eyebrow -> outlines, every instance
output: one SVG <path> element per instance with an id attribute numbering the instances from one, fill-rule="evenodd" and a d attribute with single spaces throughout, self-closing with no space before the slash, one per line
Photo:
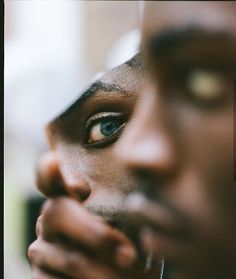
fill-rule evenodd
<path id="1" fill-rule="evenodd" d="M 99 92 L 115 92 L 126 93 L 127 95 L 127 91 L 120 87 L 118 84 L 114 83 L 106 83 L 99 80 L 91 84 L 75 102 L 71 105 L 62 113 L 49 123 L 49 125 L 58 120 L 62 120 L 71 113 L 76 110 L 80 109 L 83 104 L 89 99 L 93 97 Z"/>
<path id="2" fill-rule="evenodd" d="M 185 27 L 179 28 L 172 28 L 164 30 L 158 34 L 154 35 L 149 39 L 148 46 L 149 51 L 153 54 L 160 56 L 169 54 L 173 50 L 178 47 L 184 45 L 188 42 L 195 39 L 202 38 L 209 36 L 216 36 L 222 38 L 223 41 L 230 38 L 230 33 L 225 30 L 212 30 L 206 29 L 200 26 L 192 24 Z"/>
<path id="3" fill-rule="evenodd" d="M 126 65 L 127 65 L 133 69 L 138 70 L 142 70 L 143 72 L 144 68 L 144 65 L 142 59 L 141 52 L 138 52 L 136 55 L 124 63 Z"/>

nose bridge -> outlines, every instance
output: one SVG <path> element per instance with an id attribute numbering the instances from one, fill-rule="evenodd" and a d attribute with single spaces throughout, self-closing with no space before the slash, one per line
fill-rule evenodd
<path id="1" fill-rule="evenodd" d="M 139 128 L 140 132 L 143 133 L 143 130 L 146 129 L 148 133 L 155 134 L 158 130 L 158 136 L 161 136 L 162 133 L 164 128 L 164 118 L 165 118 L 163 114 L 164 111 L 161 103 L 161 99 L 160 96 L 151 91 L 146 91 L 148 92 L 143 92 L 136 111 L 133 117 L 133 118 L 137 120 L 136 122 L 139 122 L 140 125 L 135 128 Z"/>
<path id="2" fill-rule="evenodd" d="M 158 95 L 151 91 L 149 92 L 145 92 L 141 96 L 133 115 L 122 136 L 118 143 L 117 142 L 116 154 L 126 166 L 130 167 L 158 169 L 161 172 L 166 170 L 173 166 L 174 160 L 174 152 L 173 139 L 171 138 L 170 129 L 167 116 L 168 114 L 163 107 L 162 102 Z"/>

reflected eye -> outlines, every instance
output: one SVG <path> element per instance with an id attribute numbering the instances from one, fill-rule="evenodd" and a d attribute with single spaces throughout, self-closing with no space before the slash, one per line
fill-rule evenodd
<path id="1" fill-rule="evenodd" d="M 85 126 L 85 144 L 90 144 L 98 146 L 98 145 L 102 145 L 107 144 L 112 142 L 117 138 L 119 133 L 124 126 L 125 125 L 124 118 L 121 113 L 109 112 L 102 112 L 104 113 L 99 113 L 91 117 L 87 122 Z"/>
<path id="2" fill-rule="evenodd" d="M 190 73 L 187 79 L 186 84 L 188 92 L 192 95 L 192 97 L 196 98 L 204 102 L 214 101 L 219 99 L 224 95 L 226 86 L 226 81 L 225 77 L 221 74 L 220 73 L 208 70 L 204 70 L 198 69 L 200 70 L 195 70 Z"/>

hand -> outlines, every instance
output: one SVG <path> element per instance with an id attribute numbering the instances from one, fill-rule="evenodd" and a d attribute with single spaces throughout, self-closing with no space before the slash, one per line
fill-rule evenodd
<path id="1" fill-rule="evenodd" d="M 32 266 L 33 276 L 34 279 L 48 278 L 64 278 L 95 279 L 99 278 L 103 279 L 128 278 L 153 278 L 144 273 L 142 266 L 138 261 L 136 249 L 129 239 L 121 232 L 107 225 L 100 217 L 94 216 L 73 199 L 67 198 L 56 198 L 46 202 L 41 215 L 38 220 L 36 228 L 38 239 L 30 246 L 28 254 Z"/>
<path id="2" fill-rule="evenodd" d="M 138 258 L 136 249 L 130 240 L 121 232 L 113 228 L 104 222 L 101 218 L 90 213 L 77 201 L 70 198 L 58 167 L 58 163 L 52 152 L 43 156 L 40 161 L 37 170 L 37 187 L 44 195 L 50 198 L 43 207 L 42 214 L 39 218 L 36 226 L 37 240 L 29 247 L 28 254 L 32 269 L 34 279 L 57 278 L 76 278 L 80 279 L 87 278 L 95 279 L 116 278 L 158 278 L 160 266 L 157 264 L 156 269 L 145 272 L 143 265 Z"/>
<path id="3" fill-rule="evenodd" d="M 60 196 L 69 196 L 66 186 L 59 168 L 59 165 L 58 160 L 56 156 L 53 152 L 49 152 L 44 154 L 40 157 L 40 158 L 37 165 L 36 172 L 36 185 L 38 189 L 42 194 L 48 198 Z"/>

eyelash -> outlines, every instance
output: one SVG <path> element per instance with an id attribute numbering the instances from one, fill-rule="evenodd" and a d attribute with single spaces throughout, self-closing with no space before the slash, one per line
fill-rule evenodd
<path id="1" fill-rule="evenodd" d="M 116 112 L 106 112 L 102 113 L 99 113 L 96 115 L 88 119 L 84 127 L 83 138 L 83 146 L 86 148 L 90 147 L 99 148 L 103 148 L 112 143 L 116 140 L 122 131 L 125 126 L 127 118 L 124 114 Z M 103 120 L 108 120 L 119 119 L 122 123 L 115 133 L 99 141 L 92 143 L 88 143 L 88 137 L 92 127 Z"/>

